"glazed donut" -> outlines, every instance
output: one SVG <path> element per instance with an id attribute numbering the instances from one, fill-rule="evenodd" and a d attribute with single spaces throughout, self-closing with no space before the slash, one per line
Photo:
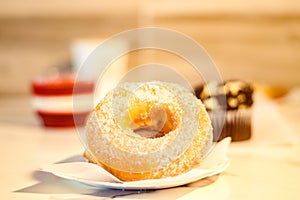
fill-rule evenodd
<path id="1" fill-rule="evenodd" d="M 177 84 L 154 81 L 153 82 L 137 83 L 125 83 L 121 84 L 111 91 L 103 98 L 90 115 L 85 128 L 87 149 L 84 156 L 90 161 L 96 163 L 120 179 L 126 181 L 153 179 L 175 176 L 186 172 L 199 165 L 204 156 L 208 153 L 212 143 L 212 129 L 211 122 L 203 104 L 191 92 Z"/>

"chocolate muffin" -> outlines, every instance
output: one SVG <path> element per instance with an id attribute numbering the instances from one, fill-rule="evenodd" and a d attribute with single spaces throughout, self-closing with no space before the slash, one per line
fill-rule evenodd
<path id="1" fill-rule="evenodd" d="M 231 80 L 224 82 L 224 84 L 218 84 L 210 83 L 201 85 L 195 89 L 195 93 L 198 98 L 202 100 L 210 116 L 214 130 L 214 141 L 219 141 L 224 138 L 230 136 L 232 139 L 232 141 L 241 141 L 250 139 L 252 130 L 251 125 L 251 119 L 253 100 L 253 88 L 251 84 L 247 82 L 239 80 Z M 225 115 L 225 120 L 223 123 L 224 117 Z"/>

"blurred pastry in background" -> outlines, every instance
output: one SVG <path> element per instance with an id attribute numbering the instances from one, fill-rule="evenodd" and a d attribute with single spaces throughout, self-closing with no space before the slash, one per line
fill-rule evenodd
<path id="1" fill-rule="evenodd" d="M 232 141 L 241 141 L 250 139 L 252 130 L 251 125 L 251 120 L 253 100 L 253 94 L 254 90 L 252 84 L 241 80 L 230 80 L 220 84 L 210 83 L 201 85 L 195 88 L 195 93 L 197 98 L 201 99 L 209 113 L 212 123 L 214 130 L 214 141 L 219 141 L 224 138 L 230 136 L 232 139 Z M 221 113 L 220 113 L 222 109 L 227 112 L 223 113 L 225 117 L 224 127 L 219 127 L 223 124 L 219 122 L 222 120 Z"/>
<path id="2" fill-rule="evenodd" d="M 269 98 L 273 99 L 277 99 L 281 98 L 285 96 L 289 93 L 289 88 L 287 87 L 282 86 L 278 85 L 270 85 L 259 83 L 261 84 L 255 84 L 254 86 L 256 90 L 259 90 L 264 92 Z"/>

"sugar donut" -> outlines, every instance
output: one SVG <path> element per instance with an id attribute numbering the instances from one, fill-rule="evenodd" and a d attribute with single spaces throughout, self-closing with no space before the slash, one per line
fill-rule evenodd
<path id="1" fill-rule="evenodd" d="M 150 179 L 154 179 L 179 175 L 192 169 L 200 164 L 202 158 L 206 155 L 210 148 L 212 143 L 212 126 L 208 115 L 203 104 L 190 92 L 177 84 L 154 81 L 143 83 L 125 83 L 120 85 L 110 92 L 103 98 L 90 115 L 85 128 L 87 148 L 85 155 L 89 161 L 93 162 L 101 166 L 111 173 L 122 180 L 127 181 Z"/>

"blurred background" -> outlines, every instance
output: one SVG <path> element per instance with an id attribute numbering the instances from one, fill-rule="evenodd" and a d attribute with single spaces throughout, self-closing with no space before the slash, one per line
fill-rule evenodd
<path id="1" fill-rule="evenodd" d="M 44 180 L 34 170 L 46 165 L 68 158 L 77 153 L 81 155 L 84 151 L 73 129 L 60 129 L 55 127 L 74 126 L 73 115 L 83 119 L 92 109 L 86 102 L 91 99 L 94 85 L 87 83 L 82 85 L 85 95 L 78 95 L 81 110 L 73 113 L 73 94 L 69 87 L 73 82 L 68 75 L 52 82 L 36 81 L 36 92 L 32 88 L 32 81 L 38 76 L 54 69 L 77 69 L 93 49 L 103 41 L 120 32 L 136 28 L 149 27 L 158 27 L 172 29 L 192 38 L 205 48 L 216 64 L 224 80 L 239 79 L 254 83 L 256 96 L 254 98 L 253 143 L 241 143 L 230 149 L 232 160 L 232 169 L 220 177 L 216 188 L 210 186 L 201 190 L 201 194 L 216 194 L 215 189 L 221 187 L 223 192 L 229 190 L 238 199 L 251 195 L 255 198 L 259 197 L 263 199 L 273 198 L 299 199 L 299 186 L 300 145 L 300 0 L 119 0 L 0 0 L 0 149 L 5 155 L 0 157 L 1 168 L 0 195 L 8 195 L 0 199 L 38 199 L 45 198 L 56 199 L 54 190 L 63 195 L 63 183 L 56 179 Z M 126 71 L 147 63 L 157 63 L 172 67 L 185 76 L 193 87 L 201 85 L 202 79 L 186 61 L 171 53 L 150 49 L 131 52 L 117 60 L 109 70 L 103 84 L 106 90 L 114 85 Z M 39 196 L 21 196 L 19 189 L 26 187 L 42 195 Z M 120 49 L 131 47 L 128 41 L 121 41 L 111 47 Z M 65 190 L 69 193 L 78 193 L 78 188 L 72 189 L 67 186 Z M 184 192 L 192 192 L 188 187 L 184 187 Z M 42 192 L 51 193 L 51 196 L 45 196 Z M 205 186 L 201 183 L 193 188 Z M 98 90 L 103 95 L 106 91 Z M 37 187 L 28 186 L 36 183 Z M 209 180 L 203 183 L 214 183 Z M 56 196 L 63 199 L 67 196 Z"/>
<path id="2" fill-rule="evenodd" d="M 125 0 L 121 2 L 98 0 L 66 0 L 62 1 L 54 0 L 35 1 L 31 0 L 0 0 L 0 95 L 30 94 L 30 80 L 35 76 L 52 67 L 78 65 L 78 49 L 83 49 L 86 40 L 100 41 L 120 32 L 138 27 L 153 26 L 173 29 L 192 37 L 206 49 L 217 65 L 224 79 L 238 78 L 252 81 L 259 84 L 277 88 L 290 89 L 300 85 L 300 0 L 256 0 L 252 1 L 240 0 L 231 0 L 227 1 L 215 0 L 208 1 L 186 0 Z M 193 85 L 197 85 L 199 81 L 193 74 L 192 69 L 186 67 L 187 63 L 176 56 L 169 53 L 149 50 L 131 52 L 126 60 L 126 69 L 130 69 L 136 66 L 150 61 L 173 66 L 186 75 Z"/>

